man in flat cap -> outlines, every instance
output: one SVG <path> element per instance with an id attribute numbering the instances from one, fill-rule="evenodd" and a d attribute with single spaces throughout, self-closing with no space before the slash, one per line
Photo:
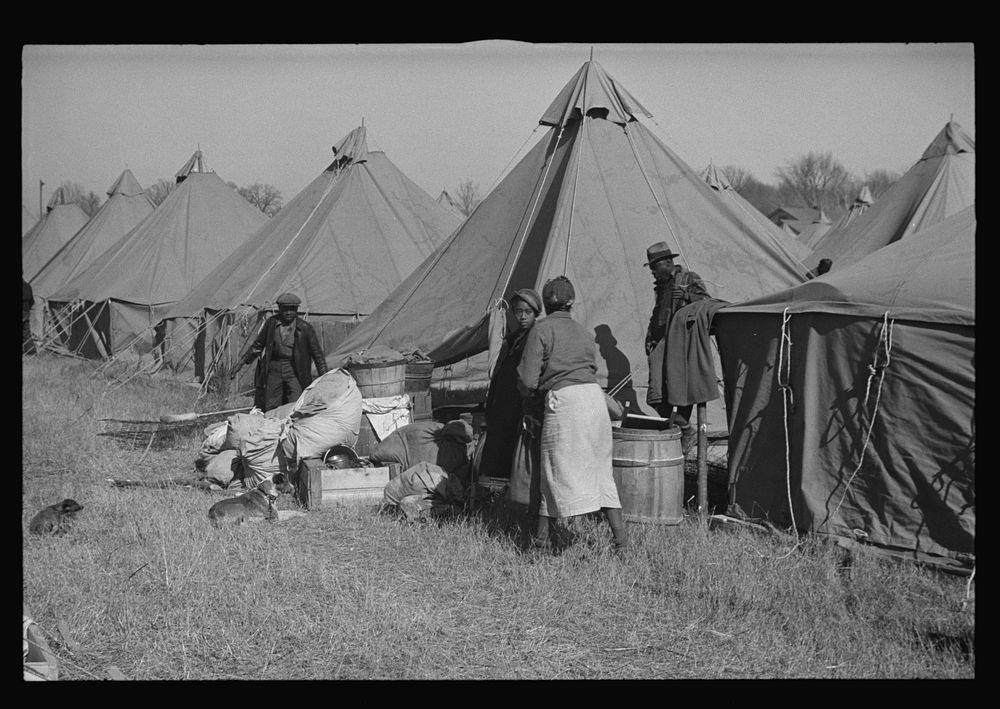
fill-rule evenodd
<path id="1" fill-rule="evenodd" d="M 647 331 L 645 346 L 649 368 L 649 385 L 647 393 L 647 403 L 654 408 L 661 417 L 668 418 L 673 411 L 675 422 L 682 429 L 682 441 L 685 452 L 694 440 L 694 428 L 690 421 L 693 405 L 675 407 L 670 401 L 669 392 L 665 392 L 667 335 L 673 315 L 684 305 L 710 297 L 704 283 L 698 274 L 674 263 L 674 259 L 678 254 L 673 253 L 666 242 L 658 242 L 647 248 L 647 264 L 654 278 L 654 305 Z"/>
<path id="2" fill-rule="evenodd" d="M 301 300 L 293 293 L 284 293 L 277 298 L 277 313 L 268 318 L 254 342 L 229 377 L 234 379 L 240 368 L 259 357 L 254 380 L 254 405 L 262 410 L 267 411 L 297 400 L 301 393 L 312 381 L 312 363 L 316 366 L 317 376 L 322 376 L 328 369 L 318 338 L 312 326 L 297 315 Z"/>

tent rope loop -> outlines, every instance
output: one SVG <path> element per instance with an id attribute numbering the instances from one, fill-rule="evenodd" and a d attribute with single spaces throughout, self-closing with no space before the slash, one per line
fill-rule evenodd
<path id="1" fill-rule="evenodd" d="M 791 526 L 796 539 L 796 544 L 786 555 L 792 553 L 799 543 L 797 525 L 795 519 L 791 488 L 790 443 L 789 428 L 789 411 L 793 409 L 792 390 L 789 383 L 790 371 L 791 347 L 792 343 L 789 328 L 790 316 L 788 307 L 784 308 L 782 315 L 781 341 L 779 347 L 778 385 L 782 392 L 784 437 L 785 443 L 786 485 L 787 498 L 791 520 Z M 788 354 L 786 363 L 786 350 Z"/>
<path id="2" fill-rule="evenodd" d="M 883 316 L 878 339 L 873 355 L 873 360 L 868 366 L 869 374 L 867 380 L 865 397 L 861 407 L 860 414 L 862 419 L 867 408 L 870 396 L 872 381 L 878 376 L 874 402 L 865 434 L 857 466 L 851 474 L 844 486 L 844 491 L 834 511 L 827 519 L 834 519 L 847 496 L 852 490 L 851 485 L 861 469 L 876 421 L 882 386 L 884 381 L 885 369 L 890 363 L 892 332 L 894 321 L 888 318 L 890 312 L 886 311 Z M 879 355 L 884 351 L 884 359 L 880 360 Z"/>

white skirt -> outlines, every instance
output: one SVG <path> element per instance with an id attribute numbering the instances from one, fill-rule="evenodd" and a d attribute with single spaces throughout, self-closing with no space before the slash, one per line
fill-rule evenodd
<path id="1" fill-rule="evenodd" d="M 604 508 L 620 508 L 621 504 L 612 471 L 612 428 L 603 390 L 596 382 L 569 386 L 548 392 L 545 398 L 545 412 L 542 426 L 540 472 L 541 503 L 539 514 L 548 517 L 567 517 L 589 513 Z"/>

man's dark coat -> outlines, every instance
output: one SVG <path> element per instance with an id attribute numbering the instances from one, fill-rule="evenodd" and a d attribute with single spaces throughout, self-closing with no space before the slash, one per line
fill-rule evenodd
<path id="1" fill-rule="evenodd" d="M 311 325 L 300 318 L 296 316 L 292 363 L 293 370 L 303 390 L 313 381 L 312 364 L 315 363 L 319 377 L 329 371 L 315 329 Z M 277 314 L 268 318 L 253 344 L 243 358 L 244 363 L 248 363 L 259 356 L 254 378 L 254 405 L 263 410 L 266 404 L 265 397 L 268 370 L 276 336 L 275 332 L 279 322 Z"/>

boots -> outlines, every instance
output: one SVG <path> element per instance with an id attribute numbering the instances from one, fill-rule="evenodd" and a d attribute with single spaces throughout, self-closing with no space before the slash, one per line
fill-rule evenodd
<path id="1" fill-rule="evenodd" d="M 616 551 L 623 550 L 629 546 L 629 540 L 624 518 L 621 508 L 603 508 L 607 520 L 612 530 L 614 541 L 614 547 Z"/>

